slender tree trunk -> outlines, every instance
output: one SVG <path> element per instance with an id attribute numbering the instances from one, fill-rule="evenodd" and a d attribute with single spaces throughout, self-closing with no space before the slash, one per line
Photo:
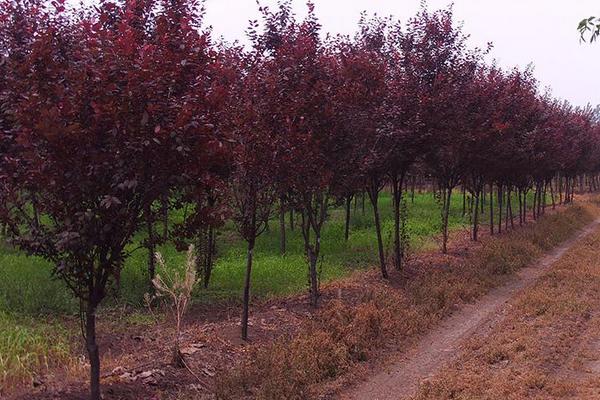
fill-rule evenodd
<path id="1" fill-rule="evenodd" d="M 377 238 L 378 250 L 380 267 L 383 279 L 387 279 L 388 277 L 387 269 L 386 267 L 384 249 L 381 229 L 380 218 L 378 206 L 378 202 L 379 192 L 376 186 L 372 184 L 372 187 L 368 189 L 368 194 L 372 204 L 374 217 L 375 226 Z"/>
<path id="2" fill-rule="evenodd" d="M 538 190 L 537 197 L 538 195 L 537 208 L 537 215 L 538 219 L 542 214 L 543 210 L 543 199 L 544 187 L 543 183 L 539 183 L 538 186 Z"/>
<path id="3" fill-rule="evenodd" d="M 474 201 L 474 195 L 475 191 L 472 191 L 468 197 L 468 207 L 469 221 L 472 222 L 473 222 L 474 207 L 475 202 Z"/>
<path id="4" fill-rule="evenodd" d="M 361 193 L 361 201 L 362 213 L 364 216 L 365 212 L 365 193 L 363 193 L 365 192 Z"/>
<path id="5" fill-rule="evenodd" d="M 462 186 L 462 196 L 463 200 L 462 209 L 462 216 L 464 217 L 466 214 L 466 190 L 463 184 Z"/>
<path id="6" fill-rule="evenodd" d="M 512 208 L 512 189 L 510 186 L 507 193 L 507 213 L 506 218 L 507 216 L 507 222 L 506 229 L 508 229 L 508 219 L 510 219 L 511 230 L 512 229 L 514 229 L 514 218 Z"/>
<path id="7" fill-rule="evenodd" d="M 536 182 L 535 187 L 535 192 L 533 192 L 533 206 L 531 211 L 533 215 L 533 221 L 537 220 L 538 216 L 538 212 L 539 204 L 538 200 L 539 188 L 538 184 Z"/>
<path id="8" fill-rule="evenodd" d="M 279 214 L 280 224 L 280 253 L 282 256 L 285 255 L 286 251 L 286 235 L 285 212 L 285 202 L 283 196 L 280 196 L 279 202 L 280 204 L 280 210 Z"/>
<path id="9" fill-rule="evenodd" d="M 320 193 L 310 197 L 305 204 L 302 214 L 302 232 L 304 239 L 305 249 L 309 263 L 309 291 L 311 306 L 314 308 L 318 307 L 319 291 L 319 277 L 317 267 L 318 260 L 320 252 L 321 238 L 321 229 L 327 214 L 327 195 Z M 314 244 L 310 240 L 310 230 L 313 230 L 315 235 Z"/>
<path id="10" fill-rule="evenodd" d="M 31 204 L 33 215 L 33 224 L 35 228 L 39 228 L 40 224 L 40 220 L 38 208 L 38 203 L 37 198 L 35 194 L 31 194 Z"/>
<path id="11" fill-rule="evenodd" d="M 569 203 L 571 203 L 574 201 L 575 187 L 576 181 L 575 183 L 576 178 L 574 177 L 570 178 L 569 179 Z"/>
<path id="12" fill-rule="evenodd" d="M 443 238 L 442 245 L 442 253 L 447 254 L 448 230 L 448 224 L 450 207 L 452 188 L 442 188 L 443 194 L 443 211 L 442 232 Z"/>
<path id="13" fill-rule="evenodd" d="M 484 212 L 484 204 L 486 200 L 486 198 L 485 193 L 486 195 L 485 189 L 485 185 L 483 185 L 480 196 L 480 211 L 483 216 Z"/>
<path id="14" fill-rule="evenodd" d="M 523 192 L 523 223 L 526 224 L 527 222 L 527 195 L 528 191 L 526 188 Z"/>
<path id="15" fill-rule="evenodd" d="M 349 240 L 350 223 L 351 215 L 351 210 L 352 196 L 348 196 L 346 199 L 345 206 L 345 223 L 344 238 L 346 242 Z"/>
<path id="16" fill-rule="evenodd" d="M 316 247 L 309 246 L 308 252 L 309 264 L 310 288 L 310 298 L 311 306 L 315 309 L 318 305 L 319 292 L 318 285 L 318 273 L 317 269 L 318 255 L 318 251 L 317 247 L 319 246 L 320 237 L 317 232 L 316 241 Z"/>
<path id="17" fill-rule="evenodd" d="M 489 223 L 490 229 L 490 233 L 493 237 L 495 231 L 494 228 L 495 223 L 494 220 L 494 213 L 493 192 L 493 186 L 494 185 L 490 184 L 489 199 L 490 203 L 489 204 L 489 211 L 490 219 Z"/>
<path id="18" fill-rule="evenodd" d="M 290 231 L 294 231 L 294 210 L 291 206 L 289 211 L 290 215 L 289 217 Z"/>
<path id="19" fill-rule="evenodd" d="M 403 183 L 403 176 L 401 173 L 399 178 L 397 174 L 392 175 L 393 202 L 394 212 L 394 265 L 396 270 L 400 271 L 402 267 L 402 261 L 403 257 L 401 231 L 400 233 L 401 215 L 402 189 Z"/>
<path id="20" fill-rule="evenodd" d="M 479 189 L 475 189 L 477 190 L 473 193 L 472 200 L 474 205 L 473 210 L 473 226 L 472 237 L 473 241 L 477 241 L 478 239 L 479 217 L 479 201 L 480 197 L 479 193 L 480 193 Z"/>
<path id="21" fill-rule="evenodd" d="M 543 185 L 542 196 L 542 203 L 541 201 L 542 207 L 542 215 L 545 214 L 546 209 L 547 197 L 547 185 L 548 185 L 547 181 L 544 181 Z"/>
<path id="22" fill-rule="evenodd" d="M 87 307 L 86 313 L 85 332 L 86 347 L 90 364 L 90 400 L 101 400 L 100 381 L 100 364 L 99 349 L 96 340 L 96 306 L 91 301 Z"/>
<path id="23" fill-rule="evenodd" d="M 163 229 L 162 236 L 163 241 L 165 242 L 168 240 L 169 218 L 169 203 L 168 194 L 167 196 L 166 194 L 162 196 L 161 203 L 161 213 Z"/>
<path id="24" fill-rule="evenodd" d="M 148 266 L 149 286 L 151 291 L 154 292 L 154 286 L 152 282 L 155 276 L 156 264 L 155 256 L 156 250 L 156 242 L 154 230 L 154 224 L 152 212 L 150 206 L 148 206 L 145 211 L 145 216 L 147 232 L 148 236 L 146 246 L 148 250 Z"/>
<path id="25" fill-rule="evenodd" d="M 208 288 L 212 272 L 213 262 L 213 256 L 215 253 L 215 235 L 214 228 L 211 226 L 208 227 L 207 240 L 208 242 L 205 257 L 203 278 L 203 282 L 204 288 Z"/>
<path id="26" fill-rule="evenodd" d="M 560 173 L 558 176 L 558 182 L 559 200 L 559 204 L 563 204 L 563 200 L 562 181 L 562 176 Z"/>
<path id="27" fill-rule="evenodd" d="M 504 197 L 503 190 L 503 186 L 500 182 L 497 186 L 498 192 L 497 202 L 498 204 L 498 233 L 501 234 L 502 232 L 502 221 L 503 213 L 502 215 L 503 207 L 503 195 Z"/>
<path id="28" fill-rule="evenodd" d="M 522 191 L 519 187 L 518 191 L 519 209 L 519 222 L 520 226 L 522 226 L 524 221 L 523 218 L 523 203 L 522 199 L 523 195 L 522 196 Z"/>
<path id="29" fill-rule="evenodd" d="M 553 179 L 551 179 L 549 183 L 550 189 L 550 191 L 552 206 L 553 211 L 556 207 L 555 197 L 554 193 L 553 184 Z"/>
<path id="30" fill-rule="evenodd" d="M 243 305 L 241 325 L 241 336 L 243 340 L 248 340 L 248 329 L 249 309 L 250 295 L 251 277 L 253 257 L 253 252 L 255 244 L 255 237 L 253 237 L 248 239 L 247 246 L 247 260 L 245 277 L 243 299 Z"/>

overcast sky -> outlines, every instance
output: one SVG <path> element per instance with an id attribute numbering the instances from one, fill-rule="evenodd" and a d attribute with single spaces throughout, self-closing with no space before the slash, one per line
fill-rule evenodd
<path id="1" fill-rule="evenodd" d="M 594 44 L 580 43 L 576 26 L 582 18 L 592 15 L 600 15 L 600 0 L 454 0 L 455 20 L 464 22 L 464 31 L 471 35 L 471 45 L 483 47 L 490 40 L 494 45 L 492 55 L 500 65 L 507 67 L 518 66 L 524 67 L 531 63 L 535 66 L 535 74 L 543 86 L 550 86 L 555 97 L 567 99 L 575 105 L 600 104 L 600 42 Z M 333 33 L 353 33 L 361 11 L 384 16 L 392 15 L 404 22 L 417 12 L 421 0 L 314 0 L 316 10 L 325 31 Z M 213 27 L 214 37 L 224 37 L 227 41 L 245 40 L 245 32 L 249 20 L 258 18 L 256 0 L 206 0 L 207 12 L 205 22 Z M 447 0 L 428 0 L 429 9 L 445 8 L 451 2 Z M 299 17 L 306 14 L 305 0 L 294 0 L 294 6 Z M 259 0 L 266 5 L 275 5 L 277 0 Z"/>

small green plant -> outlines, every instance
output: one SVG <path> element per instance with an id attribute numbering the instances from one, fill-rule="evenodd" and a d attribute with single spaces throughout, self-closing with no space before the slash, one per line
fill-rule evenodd
<path id="1" fill-rule="evenodd" d="M 173 351 L 173 362 L 175 366 L 180 367 L 186 366 L 183 356 L 180 350 L 181 324 L 184 316 L 189 305 L 194 287 L 198 283 L 195 266 L 196 260 L 194 250 L 194 246 L 190 245 L 183 271 L 173 270 L 169 270 L 164 259 L 158 251 L 155 256 L 158 267 L 158 272 L 152 282 L 156 291 L 154 296 L 146 295 L 146 301 L 149 306 L 154 298 L 163 298 L 165 303 L 170 308 L 175 324 L 175 331 Z"/>

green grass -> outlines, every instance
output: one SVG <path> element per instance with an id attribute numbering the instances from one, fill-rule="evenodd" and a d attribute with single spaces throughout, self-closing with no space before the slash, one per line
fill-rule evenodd
<path id="1" fill-rule="evenodd" d="M 76 311 L 77 302 L 66 288 L 62 282 L 52 277 L 50 265 L 44 260 L 38 257 L 30 257 L 0 244 L 0 312 L 4 311 L 19 315 L 35 315 L 51 313 L 70 313 Z"/>
<path id="2" fill-rule="evenodd" d="M 24 315 L 37 315 L 51 313 L 76 313 L 77 304 L 63 284 L 51 276 L 51 267 L 44 259 L 31 257 L 2 245 L 0 249 L 0 311 Z M 367 200 L 364 214 L 359 200 L 356 209 L 353 203 L 351 217 L 351 233 L 348 242 L 343 239 L 344 221 L 344 211 L 340 208 L 333 209 L 323 230 L 321 256 L 319 267 L 321 281 L 326 282 L 346 275 L 354 269 L 372 266 L 377 262 L 376 242 L 371 208 Z M 252 281 L 252 292 L 255 299 L 295 293 L 305 290 L 307 286 L 307 267 L 301 234 L 298 229 L 287 231 L 287 253 L 284 257 L 279 254 L 279 242 L 278 219 L 270 222 L 271 229 L 259 237 L 256 245 Z M 238 237 L 232 224 L 228 223 L 220 231 L 217 238 L 218 255 L 209 289 L 197 289 L 195 296 L 195 302 L 238 301 L 242 290 L 246 254 L 245 243 Z M 410 238 L 410 250 L 438 245 L 441 222 L 440 206 L 430 193 L 415 194 L 414 202 L 407 196 L 408 217 L 407 228 Z M 144 294 L 148 289 L 146 270 L 148 255 L 144 249 L 139 249 L 128 258 L 122 272 L 120 298 L 108 298 L 106 304 L 141 306 Z M 382 192 L 380 203 L 384 243 L 388 250 L 392 244 L 393 215 L 390 193 Z M 467 218 L 462 217 L 462 197 L 460 193 L 453 195 L 449 224 L 450 231 L 470 224 Z M 173 245 L 167 244 L 158 248 L 170 266 L 184 263 L 185 253 L 177 251 Z M 175 220 L 182 217 L 180 213 L 174 211 L 170 217 Z M 481 218 L 484 223 L 488 217 L 487 207 Z M 142 233 L 136 237 L 136 242 L 144 239 Z"/>
<path id="3" fill-rule="evenodd" d="M 293 231 L 287 230 L 287 249 L 285 257 L 279 254 L 279 230 L 278 219 L 270 222 L 270 229 L 258 238 L 255 251 L 252 280 L 252 291 L 255 297 L 262 298 L 295 293 L 307 288 L 307 266 L 301 234 L 297 228 Z M 319 265 L 321 281 L 325 282 L 345 276 L 354 269 L 373 265 L 377 259 L 376 243 L 372 211 L 367 201 L 364 215 L 359 204 L 357 209 L 351 213 L 351 234 L 347 243 L 344 239 L 344 211 L 338 208 L 331 211 L 329 220 L 323 229 L 321 259 Z M 218 235 L 218 256 L 209 289 L 196 291 L 196 301 L 207 302 L 239 299 L 242 290 L 246 252 L 245 243 L 238 239 L 232 226 L 228 224 Z M 427 237 L 437 234 L 440 230 L 440 208 L 430 194 L 415 195 L 414 204 L 408 201 L 409 218 L 407 227 L 411 240 L 411 246 L 418 246 Z M 135 305 L 147 289 L 146 279 L 147 251 L 139 250 L 128 261 L 122 275 L 122 300 Z M 393 218 L 390 194 L 383 193 L 380 203 L 384 240 L 387 248 L 392 245 Z M 449 223 L 452 230 L 469 222 L 462 218 L 462 199 L 456 196 L 453 201 L 453 207 Z M 182 265 L 185 254 L 176 251 L 172 245 L 164 245 L 159 249 L 169 264 Z"/>
<path id="4" fill-rule="evenodd" d="M 43 322 L 31 318 L 17 317 L 0 312 L 0 361 L 0 395 L 4 394 L 3 389 L 19 383 L 29 381 L 34 377 L 35 373 L 57 365 L 65 366 L 70 358 L 71 351 L 69 347 L 69 336 L 66 330 L 60 324 Z"/>

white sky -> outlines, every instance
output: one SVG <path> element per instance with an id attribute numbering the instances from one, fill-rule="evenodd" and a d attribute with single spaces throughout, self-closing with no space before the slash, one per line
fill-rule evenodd
<path id="1" fill-rule="evenodd" d="M 551 86 L 554 96 L 566 99 L 575 105 L 600 104 L 600 42 L 592 44 L 580 43 L 576 26 L 582 18 L 592 15 L 600 15 L 600 0 L 454 0 L 455 19 L 463 22 L 465 32 L 471 35 L 471 44 L 482 47 L 488 42 L 493 42 L 492 56 L 503 67 L 519 66 L 524 67 L 531 63 L 535 65 L 535 74 L 543 86 Z M 421 0 L 314 0 L 316 11 L 324 30 L 333 33 L 353 33 L 361 11 L 384 16 L 392 15 L 404 22 L 417 12 Z M 221 37 L 229 41 L 245 41 L 245 32 L 249 20 L 258 18 L 256 0 L 206 0 L 206 24 L 213 26 L 214 38 Z M 442 8 L 449 4 L 449 0 L 428 0 L 429 9 Z M 306 15 L 305 0 L 294 0 L 294 6 L 299 16 Z M 274 6 L 277 0 L 260 0 L 261 4 Z"/>

